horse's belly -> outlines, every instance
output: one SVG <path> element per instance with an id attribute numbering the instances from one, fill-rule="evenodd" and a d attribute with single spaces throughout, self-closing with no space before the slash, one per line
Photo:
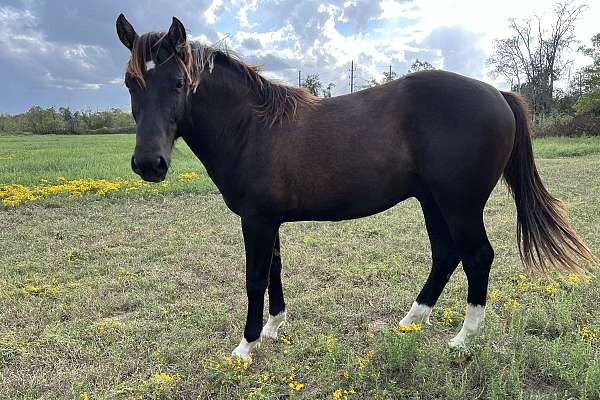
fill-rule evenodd
<path id="1" fill-rule="evenodd" d="M 335 221 L 359 218 L 375 214 L 385 210 L 404 200 L 417 194 L 418 184 L 416 177 L 407 174 L 405 175 L 397 175 L 391 179 L 368 180 L 353 184 L 336 186 L 335 181 L 324 187 L 318 186 L 316 190 L 292 194 L 289 207 L 284 214 L 287 221 L 308 220 Z"/>

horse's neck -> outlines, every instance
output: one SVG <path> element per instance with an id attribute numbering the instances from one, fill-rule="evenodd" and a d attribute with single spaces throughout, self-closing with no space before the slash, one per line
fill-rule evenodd
<path id="1" fill-rule="evenodd" d="M 227 175 L 236 167 L 243 153 L 254 137 L 257 130 L 261 128 L 252 106 L 253 100 L 245 87 L 236 88 L 235 85 L 227 84 L 220 87 L 206 83 L 198 88 L 198 93 L 192 96 L 187 118 L 188 122 L 182 133 L 183 138 L 190 148 L 204 165 L 212 179 L 222 191 Z"/>

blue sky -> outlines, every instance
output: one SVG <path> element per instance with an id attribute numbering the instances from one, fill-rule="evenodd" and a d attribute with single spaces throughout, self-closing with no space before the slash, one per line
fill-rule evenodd
<path id="1" fill-rule="evenodd" d="M 416 58 L 428 61 L 436 66 L 487 81 L 501 88 L 507 84 L 489 76 L 486 64 L 494 39 L 508 35 L 508 17 L 524 18 L 535 13 L 545 16 L 552 9 L 553 1 L 536 0 L 526 2 L 514 0 L 495 1 L 479 0 L 448 1 L 432 0 L 341 0 L 325 1 L 303 0 L 170 0 L 95 0 L 0 0 L 0 112 L 21 112 L 33 105 L 69 106 L 78 109 L 129 108 L 128 91 L 123 87 L 122 73 L 129 54 L 115 34 L 115 18 L 123 11 L 138 32 L 167 30 L 172 15 L 183 21 L 191 37 L 210 44 L 226 37 L 227 46 L 249 62 L 263 64 L 266 76 L 295 84 L 298 74 L 319 73 L 323 81 L 335 83 L 334 95 L 350 92 L 348 74 L 351 59 L 356 63 L 356 85 L 360 86 L 370 78 L 379 78 L 390 66 L 401 75 Z M 590 36 L 599 32 L 600 6 L 589 2 L 589 7 L 577 26 L 576 35 L 583 45 L 589 42 Z M 576 55 L 575 69 L 588 61 L 582 56 Z"/>

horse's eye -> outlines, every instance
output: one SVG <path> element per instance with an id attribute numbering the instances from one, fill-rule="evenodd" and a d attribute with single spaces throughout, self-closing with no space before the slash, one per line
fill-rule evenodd
<path id="1" fill-rule="evenodd" d="M 183 79 L 179 79 L 176 84 L 176 88 L 179 89 L 183 88 L 185 84 L 185 81 Z"/>

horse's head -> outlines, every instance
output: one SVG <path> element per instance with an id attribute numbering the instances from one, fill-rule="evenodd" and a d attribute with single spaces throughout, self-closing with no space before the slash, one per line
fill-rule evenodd
<path id="1" fill-rule="evenodd" d="M 118 18 L 116 24 L 119 39 L 132 52 L 125 76 L 125 85 L 129 88 L 133 116 L 136 122 L 136 145 L 131 161 L 132 170 L 147 181 L 158 182 L 165 178 L 170 162 L 172 148 L 177 135 L 177 128 L 185 113 L 187 95 L 193 88 L 195 80 L 188 67 L 191 56 L 190 47 L 187 42 L 185 28 L 179 20 L 174 18 L 168 33 L 147 33 L 139 37 L 131 25 L 122 14 Z"/>

